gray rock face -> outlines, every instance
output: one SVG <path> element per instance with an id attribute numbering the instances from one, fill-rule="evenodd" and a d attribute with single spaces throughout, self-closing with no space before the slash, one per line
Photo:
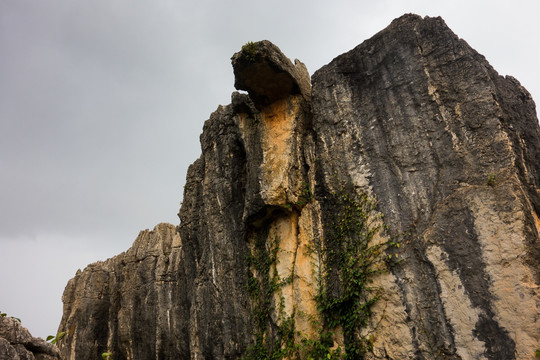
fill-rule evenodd
<path id="1" fill-rule="evenodd" d="M 23 327 L 19 321 L 11 317 L 0 317 L 0 360 L 55 360 L 60 359 L 60 352 L 58 348 L 42 339 L 33 337 L 27 329 Z"/>
<path id="2" fill-rule="evenodd" d="M 347 349 L 351 358 L 390 359 L 528 359 L 540 346 L 540 236 L 540 131 L 533 100 L 515 78 L 499 76 L 484 59 L 448 29 L 442 19 L 404 15 L 375 36 L 316 72 L 310 84 L 304 65 L 290 62 L 270 41 L 248 44 L 232 58 L 237 87 L 250 95 L 233 93 L 231 105 L 219 107 L 205 124 L 201 138 L 202 156 L 189 168 L 178 228 L 163 224 L 141 233 L 130 250 L 106 261 L 91 265 L 69 282 L 64 294 L 64 315 L 59 330 L 76 328 L 60 345 L 66 359 L 94 359 L 107 350 L 117 359 L 194 359 L 281 358 L 306 358 L 315 353 L 314 341 L 329 352 Z M 348 287 L 343 277 L 348 265 L 338 263 L 332 252 L 341 251 L 335 236 L 345 217 L 367 208 L 340 206 L 339 199 L 361 198 L 366 194 L 374 201 L 376 214 L 368 223 L 385 222 L 387 231 L 374 232 L 371 242 L 380 244 L 399 233 L 400 245 L 387 251 L 398 261 L 379 264 L 387 270 L 369 274 L 371 294 L 377 294 L 377 300 L 367 306 L 369 317 L 352 331 L 341 323 L 333 325 L 321 306 L 321 291 L 335 297 L 334 306 Z M 365 344 L 357 355 L 351 355 L 352 344 Z"/>
<path id="3" fill-rule="evenodd" d="M 159 224 L 151 231 L 141 231 L 130 250 L 106 261 L 92 264 L 69 281 L 63 295 L 64 315 L 58 331 L 72 330 L 59 344 L 63 356 L 68 359 L 99 359 L 104 352 L 112 352 L 115 359 L 126 359 L 167 358 L 168 353 L 177 353 L 186 344 L 182 342 L 182 325 L 177 322 L 186 316 L 185 303 L 176 300 L 182 298 L 184 289 L 179 273 L 182 262 L 180 258 L 182 245 L 174 226 L 167 224 Z"/>
<path id="4" fill-rule="evenodd" d="M 313 76 L 313 124 L 321 151 L 320 181 L 332 186 L 333 180 L 329 174 L 336 172 L 358 186 L 370 188 L 387 223 L 396 232 L 412 229 L 410 241 L 404 248 L 402 265 L 393 268 L 394 281 L 406 316 L 411 347 L 405 357 L 426 356 L 430 347 L 450 357 L 502 359 L 527 358 L 540 341 L 538 330 L 538 262 L 539 240 L 538 235 L 540 136 L 533 100 L 514 78 L 501 78 L 483 58 L 450 31 L 440 18 L 425 19 L 411 15 L 395 20 L 387 29 L 317 72 Z"/>

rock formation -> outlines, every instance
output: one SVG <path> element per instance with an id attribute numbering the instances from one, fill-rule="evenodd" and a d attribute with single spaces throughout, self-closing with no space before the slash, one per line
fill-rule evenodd
<path id="1" fill-rule="evenodd" d="M 182 265 L 181 254 L 182 244 L 174 226 L 167 224 L 159 224 L 151 231 L 141 231 L 130 250 L 105 261 L 92 264 L 69 281 L 63 294 L 64 316 L 60 330 L 73 329 L 59 344 L 66 359 L 99 359 L 104 352 L 114 352 L 114 358 L 146 359 L 151 358 L 171 358 L 166 355 L 178 353 L 182 337 L 174 332 L 181 327 L 176 323 L 186 316 L 186 304 L 176 300 L 183 297 L 184 288 L 178 273 Z"/>
<path id="2" fill-rule="evenodd" d="M 64 294 L 64 315 L 59 329 L 75 329 L 59 346 L 66 359 L 92 359 L 111 351 L 115 359 L 349 358 L 395 359 L 531 359 L 540 347 L 540 166 L 540 134 L 534 101 L 516 79 L 499 76 L 486 60 L 450 31 L 442 19 L 403 15 L 384 30 L 316 72 L 311 79 L 301 61 L 290 62 L 270 41 L 248 43 L 232 58 L 236 88 L 249 94 L 233 93 L 231 104 L 219 107 L 206 122 L 201 137 L 202 156 L 189 167 L 178 227 L 162 224 L 141 233 L 128 252 L 88 267 L 69 282 Z"/>
<path id="3" fill-rule="evenodd" d="M 57 347 L 40 338 L 34 338 L 26 328 L 24 328 L 18 319 L 12 317 L 0 316 L 0 360 L 60 360 L 60 353 Z"/>

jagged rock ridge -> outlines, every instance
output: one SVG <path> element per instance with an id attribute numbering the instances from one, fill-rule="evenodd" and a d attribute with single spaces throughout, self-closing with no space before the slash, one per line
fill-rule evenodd
<path id="1" fill-rule="evenodd" d="M 234 359 L 249 355 L 262 338 L 264 351 L 286 348 L 284 328 L 293 323 L 292 342 L 316 338 L 328 325 L 316 300 L 322 286 L 335 292 L 342 292 L 338 274 L 323 279 L 315 270 L 332 271 L 313 251 L 314 244 L 331 244 L 339 207 L 335 195 L 346 190 L 352 197 L 366 193 L 375 200 L 389 231 L 378 234 L 380 242 L 392 234 L 406 234 L 396 254 L 400 261 L 372 278 L 379 295 L 368 322 L 353 335 L 336 330 L 329 346 L 345 348 L 359 336 L 370 340 L 362 356 L 377 359 L 529 359 L 540 346 L 540 289 L 540 218 L 540 131 L 533 100 L 515 78 L 499 76 L 483 58 L 449 30 L 442 19 L 405 15 L 375 36 L 316 72 L 310 82 L 304 64 L 288 60 L 274 45 L 266 41 L 249 44 L 232 58 L 237 87 L 250 95 L 233 93 L 231 105 L 219 107 L 205 124 L 201 138 L 202 156 L 189 168 L 178 228 L 162 224 L 151 232 L 142 232 L 129 251 L 105 262 L 93 264 L 70 281 L 64 294 L 64 315 L 59 329 L 76 328 L 61 344 L 62 355 L 70 359 L 93 359 L 110 350 L 116 359 Z M 256 259 L 270 260 L 266 274 Z M 289 357 L 302 357 L 304 349 L 295 348 Z M 265 278 L 280 279 L 279 284 L 264 282 Z M 263 297 L 270 286 L 274 291 Z"/>

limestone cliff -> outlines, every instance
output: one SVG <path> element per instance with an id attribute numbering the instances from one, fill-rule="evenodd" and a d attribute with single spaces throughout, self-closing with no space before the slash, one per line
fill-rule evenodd
<path id="1" fill-rule="evenodd" d="M 374 351 L 379 358 L 429 358 L 430 354 L 450 358 L 475 359 L 531 359 L 540 341 L 539 253 L 540 167 L 540 133 L 533 100 L 514 78 L 499 76 L 483 58 L 449 30 L 441 19 L 423 19 L 410 15 L 396 20 L 385 30 L 317 72 L 313 77 L 313 125 L 318 137 L 320 183 L 333 184 L 331 173 L 336 172 L 363 189 L 367 187 L 376 199 L 388 225 L 396 232 L 412 229 L 412 235 L 403 247 L 402 262 L 383 278 L 388 305 L 380 302 L 382 316 Z"/>
<path id="2" fill-rule="evenodd" d="M 201 138 L 202 155 L 189 168 L 178 227 L 162 224 L 151 231 L 143 231 L 128 251 L 106 261 L 90 265 L 69 282 L 64 294 L 64 315 L 59 329 L 75 329 L 59 344 L 66 359 L 94 359 L 109 351 L 117 359 L 357 358 L 388 359 L 532 359 L 540 344 L 540 219 L 540 131 L 533 100 L 515 78 L 499 76 L 483 58 L 448 29 L 442 19 L 405 15 L 369 40 L 320 69 L 310 78 L 302 62 L 291 63 L 270 41 L 248 43 L 232 58 L 236 87 L 248 94 L 234 93 L 230 105 L 218 107 L 205 124 Z"/>
<path id="3" fill-rule="evenodd" d="M 178 349 L 181 345 L 181 336 L 177 341 L 175 330 L 179 328 L 177 322 L 184 317 L 187 312 L 184 304 L 177 301 L 183 291 L 182 280 L 178 276 L 179 267 L 182 266 L 181 254 L 182 244 L 174 226 L 167 224 L 159 224 L 152 231 L 142 230 L 131 248 L 127 251 L 103 262 L 98 262 L 90 265 L 68 282 L 63 296 L 64 315 L 60 329 L 71 329 L 70 333 L 59 342 L 64 357 L 70 359 L 99 359 L 103 353 L 113 351 L 116 358 L 126 358 L 135 359 L 148 358 L 145 354 L 153 353 L 153 357 L 167 358 L 168 354 L 178 353 Z"/>

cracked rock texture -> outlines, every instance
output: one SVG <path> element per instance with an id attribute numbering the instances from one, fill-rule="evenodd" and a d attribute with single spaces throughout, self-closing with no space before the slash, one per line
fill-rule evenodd
<path id="1" fill-rule="evenodd" d="M 167 224 L 159 224 L 152 230 L 141 231 L 131 248 L 125 252 L 105 261 L 91 264 L 69 281 L 63 294 L 64 314 L 60 327 L 61 331 L 72 330 L 59 343 L 63 356 L 68 359 L 100 359 L 103 352 L 113 352 L 116 358 L 142 359 L 153 358 L 167 358 L 168 354 L 177 353 L 184 344 L 182 337 L 182 328 L 178 322 L 187 315 L 186 304 L 179 301 L 184 291 L 182 282 L 178 275 L 181 264 L 181 242 L 174 226 Z"/>
<path id="2" fill-rule="evenodd" d="M 413 235 L 404 248 L 401 265 L 395 267 L 387 279 L 392 287 L 391 296 L 399 298 L 399 308 L 386 308 L 384 319 L 388 327 L 381 326 L 375 345 L 375 356 L 397 358 L 429 358 L 429 353 L 439 353 L 448 358 L 477 359 L 529 359 L 540 342 L 540 303 L 539 228 L 538 215 L 540 208 L 540 134 L 533 101 L 527 91 L 512 77 L 500 77 L 483 58 L 448 29 L 442 19 L 407 15 L 396 20 L 386 29 L 351 51 L 338 57 L 313 75 L 313 127 L 318 136 L 321 180 L 332 185 L 334 172 L 361 187 L 369 188 L 391 229 L 398 232 L 413 229 Z M 407 326 L 398 331 L 392 326 L 394 316 L 404 320 Z"/>
<path id="3" fill-rule="evenodd" d="M 375 201 L 390 234 L 406 234 L 397 253 L 400 262 L 375 277 L 373 286 L 382 290 L 364 334 L 373 344 L 365 359 L 534 359 L 535 350 L 540 348 L 540 132 L 535 105 L 528 92 L 513 78 L 499 76 L 486 60 L 455 35 L 441 19 L 404 15 L 372 38 L 318 70 L 310 79 L 303 63 L 290 61 L 268 40 L 249 44 L 232 57 L 236 88 L 249 94 L 233 93 L 230 106 L 219 106 L 206 122 L 201 137 L 202 156 L 188 170 L 179 227 L 160 223 L 153 231 L 143 231 L 128 252 L 87 267 L 68 283 L 64 295 L 64 314 L 59 330 L 75 328 L 59 345 L 66 359 L 94 359 L 107 350 L 117 359 L 239 359 L 256 340 L 257 324 L 254 314 L 258 301 L 248 292 L 253 280 L 262 278 L 252 263 L 258 249 L 276 249 L 272 272 L 284 281 L 271 296 L 266 338 L 267 344 L 278 338 L 285 319 L 294 319 L 297 342 L 301 336 L 316 337 L 322 326 L 315 299 L 320 281 L 321 265 L 311 250 L 316 242 L 327 243 L 336 214 L 335 194 L 343 190 L 368 193 Z M 345 340 L 338 332 L 333 340 L 336 346 L 343 346 Z"/>
<path id="4" fill-rule="evenodd" d="M 0 360 L 57 360 L 61 359 L 59 349 L 53 345 L 40 338 L 33 337 L 27 329 L 23 327 L 21 323 L 17 319 L 10 317 L 0 317 Z"/>

